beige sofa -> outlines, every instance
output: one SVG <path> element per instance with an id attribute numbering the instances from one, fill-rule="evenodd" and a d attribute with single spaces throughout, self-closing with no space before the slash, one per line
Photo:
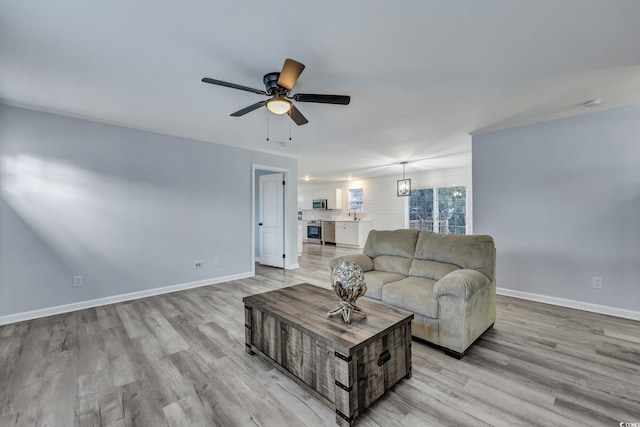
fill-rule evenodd
<path id="1" fill-rule="evenodd" d="M 362 254 L 344 256 L 333 259 L 330 264 L 332 270 L 343 260 L 352 260 L 363 269 L 368 290 L 365 297 L 408 310 L 415 314 L 412 326 L 413 336 L 423 339 L 443 348 L 446 353 L 460 359 L 467 348 L 495 322 L 496 314 L 495 248 L 493 238 L 487 235 L 447 235 L 424 231 L 404 229 L 391 231 L 370 231 Z"/>

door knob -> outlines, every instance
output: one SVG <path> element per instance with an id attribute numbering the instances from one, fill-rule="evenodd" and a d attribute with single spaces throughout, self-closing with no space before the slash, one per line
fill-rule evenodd
<path id="1" fill-rule="evenodd" d="M 261 226 L 264 224 L 261 222 L 257 225 Z"/>

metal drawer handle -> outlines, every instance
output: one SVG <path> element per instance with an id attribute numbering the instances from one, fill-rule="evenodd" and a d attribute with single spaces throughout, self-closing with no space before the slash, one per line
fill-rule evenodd
<path id="1" fill-rule="evenodd" d="M 384 350 L 380 355 L 378 361 L 378 366 L 382 366 L 386 363 L 391 359 L 391 355 L 388 349 L 386 350 Z"/>

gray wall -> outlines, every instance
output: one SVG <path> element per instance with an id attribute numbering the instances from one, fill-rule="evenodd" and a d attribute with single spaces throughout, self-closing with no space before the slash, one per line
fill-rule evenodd
<path id="1" fill-rule="evenodd" d="M 473 137 L 474 232 L 493 234 L 497 247 L 498 287 L 635 311 L 640 311 L 640 112 L 640 105 L 608 110 Z M 592 276 L 604 277 L 604 289 L 593 289 Z"/>
<path id="2" fill-rule="evenodd" d="M 251 231 L 251 175 L 254 156 L 263 164 L 275 166 L 286 164 L 296 172 L 296 160 L 244 150 L 23 109 L 0 105 L 0 316 L 144 290 L 252 272 Z M 71 287 L 74 275 L 84 275 L 85 286 L 81 288 Z M 203 260 L 203 269 L 193 269 L 194 260 Z M 221 266 L 213 268 L 213 258 L 218 258 Z"/>

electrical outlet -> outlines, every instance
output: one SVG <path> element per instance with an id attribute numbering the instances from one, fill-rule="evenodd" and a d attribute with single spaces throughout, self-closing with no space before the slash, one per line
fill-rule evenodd
<path id="1" fill-rule="evenodd" d="M 201 261 L 194 261 L 194 268 L 197 269 L 202 268 L 203 266 L 203 262 Z"/>
<path id="2" fill-rule="evenodd" d="M 213 261 L 213 267 L 219 267 L 219 260 L 218 258 L 214 258 Z"/>
<path id="3" fill-rule="evenodd" d="M 84 277 L 80 275 L 78 276 L 73 276 L 73 287 L 80 287 L 84 286 L 83 278 Z"/>
<path id="4" fill-rule="evenodd" d="M 603 288 L 603 278 L 601 277 L 595 277 L 594 275 L 593 280 L 593 288 L 597 288 L 599 289 Z"/>

